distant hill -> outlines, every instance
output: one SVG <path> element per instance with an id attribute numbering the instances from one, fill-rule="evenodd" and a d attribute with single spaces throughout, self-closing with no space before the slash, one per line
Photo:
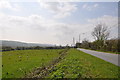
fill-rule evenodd
<path id="1" fill-rule="evenodd" d="M 14 48 L 17 47 L 34 47 L 34 46 L 47 47 L 53 46 L 55 45 L 49 44 L 45 44 L 33 43 L 28 43 L 16 41 L 12 41 L 4 40 L 0 40 L 0 46 L 9 46 Z"/>

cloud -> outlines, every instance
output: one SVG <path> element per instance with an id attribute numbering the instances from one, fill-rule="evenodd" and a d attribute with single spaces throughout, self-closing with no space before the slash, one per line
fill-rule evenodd
<path id="1" fill-rule="evenodd" d="M 98 7 L 100 5 L 96 4 L 92 5 L 84 4 L 82 8 L 87 10 L 90 11 Z"/>
<path id="2" fill-rule="evenodd" d="M 22 17 L 23 16 L 13 16 L 4 14 L 0 14 L 0 23 L 1 21 L 0 28 L 0 33 L 2 33 L 2 39 L 17 40 L 25 41 L 29 42 L 33 42 L 48 43 L 54 44 L 57 43 L 56 37 L 55 39 L 54 36 L 54 35 L 58 32 L 53 29 L 57 26 L 55 25 L 62 25 L 62 23 L 56 22 L 57 21 L 47 19 L 39 15 L 34 15 Z"/>
<path id="3" fill-rule="evenodd" d="M 118 26 L 118 18 L 114 16 L 104 15 L 104 16 L 93 19 L 88 19 L 88 22 L 91 23 L 95 24 L 100 23 L 104 23 L 109 27 L 113 27 Z"/>
<path id="4" fill-rule="evenodd" d="M 62 24 L 56 25 L 58 27 L 55 27 L 55 31 L 57 31 L 55 37 L 57 37 L 59 42 L 60 43 L 62 44 L 67 43 L 72 44 L 72 38 L 74 37 L 77 42 L 79 39 L 78 37 L 80 33 L 81 35 L 81 41 L 85 39 L 83 38 L 87 38 L 89 41 L 93 41 L 94 39 L 94 38 L 91 34 L 91 33 L 93 30 L 96 24 L 101 23 L 105 23 L 108 27 L 109 32 L 110 30 L 110 38 L 114 38 L 118 37 L 118 31 L 117 33 L 118 29 L 118 18 L 114 16 L 105 15 L 97 18 L 89 19 L 88 20 L 86 23 L 87 24 L 81 24 L 77 23 L 79 24 L 75 24 L 69 23 L 71 24 L 64 24 L 66 23 Z"/>
<path id="5" fill-rule="evenodd" d="M 98 7 L 98 4 L 94 4 L 94 7 Z"/>
<path id="6" fill-rule="evenodd" d="M 80 23 L 76 24 L 70 23 L 72 24 L 65 24 L 57 25 L 57 28 L 56 26 L 55 31 L 57 31 L 55 35 L 56 38 L 58 39 L 59 43 L 63 44 L 68 43 L 68 44 L 72 44 L 72 40 L 74 36 L 76 42 L 80 39 L 78 37 L 80 33 L 82 37 L 81 36 L 81 41 L 85 38 L 89 39 L 90 41 L 91 39 L 91 32 L 93 28 L 92 24 L 78 24 Z M 81 34 L 84 33 L 85 33 L 85 35 Z"/>
<path id="7" fill-rule="evenodd" d="M 0 8 L 12 8 L 12 7 L 8 1 L 1 1 L 0 4 Z"/>
<path id="8" fill-rule="evenodd" d="M 18 4 L 12 4 L 11 6 L 11 3 L 7 1 L 3 0 L 1 0 L 0 3 L 0 9 L 9 9 L 15 11 L 20 11 L 20 6 L 16 5 Z"/>
<path id="9" fill-rule="evenodd" d="M 49 10 L 51 13 L 55 14 L 54 18 L 64 18 L 71 15 L 72 13 L 73 12 L 77 10 L 77 6 L 74 4 L 66 2 L 40 2 L 40 6 L 44 8 Z"/>
<path id="10" fill-rule="evenodd" d="M 110 32 L 110 38 L 114 38 L 118 36 L 118 31 L 117 33 L 118 27 L 117 22 L 118 24 L 118 18 L 114 16 L 105 15 L 97 18 L 90 19 L 85 23 L 87 24 L 81 24 L 77 23 L 79 24 L 75 24 L 69 23 L 71 24 L 67 24 L 63 23 L 65 24 L 61 24 L 55 25 L 58 27 L 55 27 L 55 31 L 57 31 L 55 35 L 56 38 L 58 38 L 59 43 L 63 44 L 65 43 L 72 44 L 72 38 L 74 37 L 77 42 L 79 39 L 78 37 L 80 33 L 81 35 L 81 41 L 85 39 L 83 38 L 87 38 L 89 41 L 93 41 L 94 39 L 94 38 L 91 34 L 91 33 L 93 30 L 96 24 L 101 23 L 105 23 L 107 25 Z"/>
<path id="11" fill-rule="evenodd" d="M 80 33 L 81 35 L 81 40 L 83 40 L 85 38 L 89 39 L 90 41 L 94 39 L 92 38 L 91 33 L 94 28 L 96 23 L 97 24 L 100 20 L 100 22 L 104 22 L 106 25 L 111 26 L 112 26 L 111 30 L 112 32 L 112 36 L 114 36 L 118 33 L 115 32 L 116 28 L 113 27 L 117 24 L 117 17 L 105 15 L 105 16 L 100 17 L 92 19 L 89 19 L 86 23 L 86 24 L 79 24 L 68 23 L 58 22 L 58 21 L 45 18 L 40 15 L 32 15 L 24 17 L 20 16 L 13 16 L 2 14 L 0 14 L 0 20 L 1 24 L 0 25 L 0 33 L 2 33 L 2 39 L 20 40 L 22 41 L 31 42 L 49 43 L 54 44 L 64 44 L 64 45 L 68 44 L 72 44 L 72 38 L 75 37 L 75 40 L 78 41 L 78 37 Z M 86 34 L 81 34 L 84 33 Z"/>
<path id="12" fill-rule="evenodd" d="M 47 24 L 46 20 L 45 22 L 44 20 L 44 18 L 38 15 L 33 15 L 24 17 L 18 16 L 12 16 L 8 15 L 0 14 L 0 22 L 1 22 L 0 26 L 1 30 L 0 28 L 0 33 L 2 33 L 2 39 L 17 40 L 29 42 L 38 42 L 45 43 L 45 41 L 49 43 L 50 42 L 46 39 L 44 39 L 48 37 L 47 36 L 46 34 L 48 34 L 49 37 L 49 34 L 47 33 L 46 32 L 47 27 L 46 27 L 45 23 Z M 52 43 L 51 41 L 50 43 Z"/>
<path id="13" fill-rule="evenodd" d="M 0 28 L 0 33 L 2 33 L 2 39 L 20 40 L 22 41 L 33 42 L 49 43 L 58 44 L 67 44 L 65 43 L 71 44 L 71 38 L 74 37 L 72 36 L 77 37 L 78 34 L 86 31 L 87 30 L 83 28 L 88 28 L 89 25 L 88 24 L 84 25 L 80 24 L 72 24 L 62 23 L 54 20 L 50 20 L 43 17 L 39 15 L 33 15 L 24 17 L 20 16 L 13 16 L 2 14 L 0 14 L 0 22 L 1 22 L 0 26 L 1 30 Z"/>
<path id="14" fill-rule="evenodd" d="M 45 29 L 45 28 L 47 24 L 46 25 L 47 21 L 41 16 L 37 15 L 33 15 L 24 17 L 20 16 L 14 16 L 8 15 L 0 14 L 0 18 L 1 26 L 0 27 L 9 28 L 14 28 L 18 29 L 22 28 L 37 29 L 42 30 L 40 29 Z M 49 23 L 51 23 L 53 22 L 48 20 Z"/>

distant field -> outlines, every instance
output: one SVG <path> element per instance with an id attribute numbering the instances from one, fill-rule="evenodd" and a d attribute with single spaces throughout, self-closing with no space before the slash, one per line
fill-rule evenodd
<path id="1" fill-rule="evenodd" d="M 110 63 L 98 58 L 85 53 L 77 50 L 75 49 L 70 49 L 68 52 L 67 56 L 59 63 L 58 63 L 52 71 L 47 77 L 48 78 L 118 78 L 119 73 L 118 72 L 118 67 Z"/>
<path id="2" fill-rule="evenodd" d="M 27 74 L 27 73 L 31 71 L 35 68 L 41 67 L 48 64 L 49 63 L 57 57 L 59 56 L 59 52 L 64 51 L 61 49 L 57 50 L 23 50 L 11 51 L 3 52 L 2 57 L 2 67 L 3 65 L 2 71 L 3 69 L 2 73 L 2 77 L 5 78 L 18 78 L 22 77 Z"/>

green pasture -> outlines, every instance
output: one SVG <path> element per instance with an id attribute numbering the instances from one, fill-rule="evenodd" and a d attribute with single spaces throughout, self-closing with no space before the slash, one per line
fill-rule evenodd
<path id="1" fill-rule="evenodd" d="M 11 51 L 7 51 L 2 53 L 2 78 L 20 78 L 25 76 L 23 75 L 25 75 L 36 68 L 44 66 L 48 64 L 57 57 L 59 56 L 59 52 L 63 51 L 62 49 L 60 50 L 48 50 L 44 49 L 46 50 L 21 50 Z"/>

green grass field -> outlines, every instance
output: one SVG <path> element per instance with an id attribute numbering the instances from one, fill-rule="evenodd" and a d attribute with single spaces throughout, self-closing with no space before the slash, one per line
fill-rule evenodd
<path id="1" fill-rule="evenodd" d="M 65 55 L 64 59 L 60 60 L 60 62 L 56 63 L 52 69 L 48 71 L 51 72 L 44 78 L 118 78 L 118 69 L 119 67 L 115 65 L 110 63 L 103 60 L 90 55 L 78 50 L 74 49 L 70 49 L 69 51 L 68 49 L 67 55 Z M 60 50 L 25 50 L 13 51 L 3 52 L 2 60 L 3 64 L 3 69 L 2 67 L 3 73 L 2 71 L 3 78 L 18 78 L 23 77 L 31 71 L 33 71 L 35 68 L 45 66 L 50 63 L 50 62 L 54 60 L 60 55 L 59 53 L 64 50 L 58 49 Z"/>
<path id="2" fill-rule="evenodd" d="M 2 62 L 3 66 L 2 71 L 3 69 L 2 73 L 2 77 L 5 78 L 18 78 L 22 77 L 27 74 L 27 73 L 31 71 L 35 68 L 44 66 L 45 65 L 46 65 L 57 57 L 59 56 L 59 52 L 64 51 L 62 50 L 18 50 L 16 51 L 11 51 L 3 52 L 2 55 Z"/>
<path id="3" fill-rule="evenodd" d="M 56 65 L 54 69 L 52 71 L 47 77 L 50 78 L 118 78 L 118 67 L 110 63 L 103 60 L 90 55 L 83 52 L 79 51 L 75 49 L 70 49 L 72 50 L 69 50 L 67 55 L 66 58 Z"/>

